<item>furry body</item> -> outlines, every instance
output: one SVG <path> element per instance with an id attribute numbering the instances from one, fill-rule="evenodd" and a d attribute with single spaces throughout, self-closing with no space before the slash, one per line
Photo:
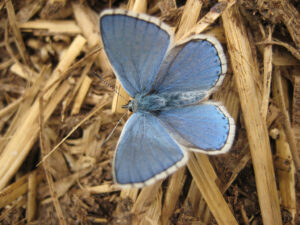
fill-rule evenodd
<path id="1" fill-rule="evenodd" d="M 191 91 L 187 92 L 176 92 L 156 94 L 155 93 L 151 94 L 137 94 L 133 100 L 132 100 L 125 106 L 124 107 L 129 109 L 130 111 L 134 112 L 139 111 L 156 112 L 160 111 L 173 109 L 195 104 L 201 101 L 205 96 L 205 92 L 201 91 Z"/>

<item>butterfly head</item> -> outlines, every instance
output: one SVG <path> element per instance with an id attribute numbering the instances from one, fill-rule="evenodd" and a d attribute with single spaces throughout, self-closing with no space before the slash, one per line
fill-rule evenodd
<path id="1" fill-rule="evenodd" d="M 136 112 L 138 108 L 138 105 L 136 100 L 134 99 L 133 99 L 129 101 L 128 104 L 122 106 L 122 108 L 126 108 L 127 109 L 131 112 Z"/>

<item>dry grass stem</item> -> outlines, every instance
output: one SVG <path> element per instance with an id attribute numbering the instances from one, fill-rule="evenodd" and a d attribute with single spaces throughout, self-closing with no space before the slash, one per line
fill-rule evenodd
<path id="1" fill-rule="evenodd" d="M 16 44 L 18 48 L 20 54 L 24 62 L 28 65 L 29 63 L 29 57 L 27 54 L 27 53 L 23 39 L 20 31 L 18 27 L 17 26 L 17 21 L 15 15 L 14 7 L 11 0 L 7 0 L 6 2 L 6 6 L 8 17 L 9 22 L 12 29 L 15 37 L 16 39 Z"/>
<path id="2" fill-rule="evenodd" d="M 44 35 L 59 34 L 77 35 L 81 34 L 81 30 L 75 22 L 75 21 L 68 20 L 62 21 L 58 21 L 38 20 L 33 20 L 35 21 L 30 21 L 23 23 L 19 24 L 18 27 L 23 30 L 21 31 L 28 32 L 33 32 L 37 30 L 40 30 Z"/>
<path id="3" fill-rule="evenodd" d="M 230 224 L 235 225 L 233 224 L 238 224 L 226 202 L 222 195 L 222 194 L 215 181 L 216 178 L 214 172 L 210 166 L 206 166 L 210 164 L 206 156 L 199 154 L 196 158 L 196 155 L 192 153 L 190 159 L 188 163 L 188 167 L 197 185 L 211 212 L 216 220 L 218 224 Z"/>
<path id="4" fill-rule="evenodd" d="M 187 34 L 196 23 L 198 19 L 201 9 L 203 3 L 201 1 L 193 0 L 188 0 L 186 4 L 185 5 L 181 19 L 179 24 L 178 29 L 176 33 L 176 38 L 177 40 L 181 38 Z"/>
<path id="5" fill-rule="evenodd" d="M 63 211 L 62 211 L 54 185 L 53 179 L 49 171 L 49 166 L 47 161 L 46 160 L 43 164 L 44 169 L 46 177 L 50 190 L 51 196 L 59 221 L 60 225 L 65 225 L 67 224 L 65 219 L 63 215 Z M 44 103 L 43 94 L 39 99 L 39 126 L 40 124 L 39 131 L 39 139 L 42 156 L 44 157 L 46 154 L 50 149 L 49 143 L 46 144 L 44 133 L 44 122 L 45 124 L 44 117 Z"/>
<path id="6" fill-rule="evenodd" d="M 282 79 L 280 74 L 280 70 L 276 67 L 275 66 L 274 78 L 274 82 L 275 94 L 276 94 L 274 98 L 278 105 L 281 110 L 283 118 L 283 122 L 282 125 L 289 143 L 290 147 L 291 153 L 293 156 L 293 160 L 295 164 L 296 169 L 300 172 L 300 161 L 297 149 L 296 142 L 293 130 L 291 126 L 291 123 L 289 114 L 287 110 L 288 108 L 285 102 L 284 97 L 284 93 L 282 85 Z"/>
<path id="7" fill-rule="evenodd" d="M 255 81 L 256 77 L 253 77 L 253 73 L 256 67 L 254 63 L 253 56 L 249 42 L 246 28 L 243 23 L 243 19 L 241 16 L 237 6 L 234 6 L 223 13 L 224 28 L 228 44 L 228 48 L 238 90 L 240 99 L 241 107 L 243 112 L 252 159 L 255 172 L 258 195 L 263 220 L 265 224 L 282 224 L 279 201 L 278 199 L 275 178 L 274 170 L 269 140 L 266 123 L 263 119 L 260 110 L 260 103 L 255 86 Z"/>
<path id="8" fill-rule="evenodd" d="M 28 181 L 28 202 L 26 214 L 26 218 L 28 222 L 32 222 L 35 218 L 35 216 L 37 212 L 37 174 L 36 170 L 29 174 Z"/>
<path id="9" fill-rule="evenodd" d="M 264 120 L 266 120 L 268 109 L 269 103 L 270 89 L 271 85 L 272 65 L 272 45 L 267 45 L 265 46 L 264 47 L 264 64 L 263 83 L 262 103 L 261 109 L 261 113 Z M 269 34 L 266 40 L 270 41 L 272 37 L 271 29 L 270 26 L 268 30 Z"/>

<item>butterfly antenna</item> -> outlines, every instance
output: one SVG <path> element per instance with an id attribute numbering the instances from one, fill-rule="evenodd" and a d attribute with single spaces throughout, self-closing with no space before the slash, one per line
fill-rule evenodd
<path id="1" fill-rule="evenodd" d="M 95 72 L 93 72 L 100 80 L 104 82 L 105 85 L 109 87 L 109 88 L 113 90 L 113 92 L 119 95 L 123 100 L 128 101 L 128 99 L 123 96 L 110 84 L 99 74 Z"/>
<path id="2" fill-rule="evenodd" d="M 110 133 L 106 138 L 102 144 L 101 147 L 104 147 L 105 145 L 108 141 L 116 129 L 117 127 L 120 123 L 123 118 L 127 115 L 129 110 L 127 110 L 122 116 L 117 123 L 113 129 Z"/>

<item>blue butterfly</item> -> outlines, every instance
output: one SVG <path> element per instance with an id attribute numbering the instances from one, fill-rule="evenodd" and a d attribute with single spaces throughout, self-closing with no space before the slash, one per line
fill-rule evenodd
<path id="1" fill-rule="evenodd" d="M 235 131 L 234 121 L 220 103 L 209 101 L 205 101 L 208 97 L 223 81 L 227 68 L 226 59 L 220 44 L 214 37 L 203 35 L 195 35 L 184 41 L 174 44 L 173 33 L 170 27 L 155 17 L 123 10 L 116 9 L 114 10 L 105 10 L 100 16 L 100 31 L 104 48 L 115 74 L 124 88 L 133 99 L 124 107 L 133 112 L 124 127 L 117 145 L 113 165 L 114 180 L 117 184 L 124 187 L 139 187 L 152 184 L 156 181 L 166 177 L 187 163 L 188 157 L 188 150 L 210 154 L 217 154 L 227 152 L 232 145 Z"/>

